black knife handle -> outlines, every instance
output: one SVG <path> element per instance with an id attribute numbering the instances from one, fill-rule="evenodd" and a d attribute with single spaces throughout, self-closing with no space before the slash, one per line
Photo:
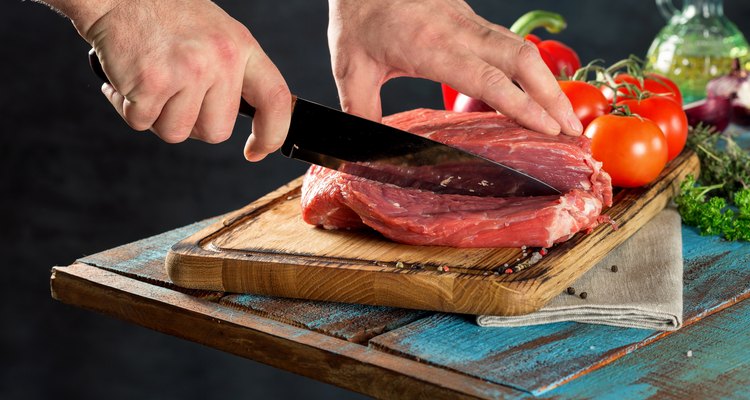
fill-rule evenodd
<path id="1" fill-rule="evenodd" d="M 96 76 L 106 83 L 110 83 L 110 81 L 106 75 L 96 54 L 94 49 L 92 48 L 88 54 L 89 63 L 92 70 Z M 253 117 L 255 113 L 255 108 L 249 104 L 243 99 L 240 99 L 240 104 L 238 112 L 239 115 L 247 117 Z"/>

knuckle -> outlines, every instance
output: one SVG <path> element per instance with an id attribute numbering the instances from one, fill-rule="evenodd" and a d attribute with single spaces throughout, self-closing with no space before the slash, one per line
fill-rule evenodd
<path id="1" fill-rule="evenodd" d="M 158 118 L 159 114 L 155 107 L 150 106 L 141 102 L 131 102 L 131 106 L 125 110 L 124 115 L 126 121 L 131 128 L 138 131 L 144 131 L 149 129 Z"/>
<path id="2" fill-rule="evenodd" d="M 517 48 L 517 57 L 516 57 L 518 64 L 522 67 L 526 66 L 530 64 L 541 60 L 540 54 L 536 46 L 532 43 L 528 41 L 520 42 Z"/>
<path id="3" fill-rule="evenodd" d="M 130 118 L 125 118 L 126 121 L 129 126 L 133 129 L 137 131 L 144 131 L 148 130 L 151 126 L 151 125 L 145 122 L 144 122 Z"/>
<path id="4" fill-rule="evenodd" d="M 212 38 L 213 46 L 217 56 L 220 61 L 228 65 L 236 64 L 240 57 L 240 47 L 231 37 L 221 35 L 223 36 L 216 36 Z"/>
<path id="5" fill-rule="evenodd" d="M 142 69 L 137 75 L 138 88 L 137 92 L 140 94 L 164 93 L 170 85 L 170 77 L 166 68 L 147 67 Z"/>
<path id="6" fill-rule="evenodd" d="M 450 14 L 451 19 L 456 25 L 459 29 L 464 30 L 471 29 L 473 30 L 477 28 L 477 24 L 472 20 L 465 14 L 456 11 Z"/>
<path id="7" fill-rule="evenodd" d="M 159 137 L 166 143 L 174 144 L 183 142 L 189 138 L 190 134 L 190 129 L 177 129 L 173 128 L 169 129 L 160 130 L 156 132 Z"/>
<path id="8" fill-rule="evenodd" d="M 201 134 L 201 138 L 207 143 L 212 144 L 218 144 L 223 142 L 229 139 L 231 135 L 231 131 L 223 131 L 219 132 L 215 132 L 207 134 Z"/>
<path id="9" fill-rule="evenodd" d="M 235 24 L 235 31 L 240 41 L 244 43 L 250 43 L 255 44 L 256 42 L 249 29 L 241 23 L 237 22 Z"/>
<path id="10" fill-rule="evenodd" d="M 207 60 L 204 56 L 198 55 L 193 56 L 188 56 L 184 63 L 186 69 L 191 77 L 196 79 L 200 79 L 206 76 L 209 69 L 209 64 Z"/>
<path id="11" fill-rule="evenodd" d="M 509 82 L 509 78 L 499 70 L 489 66 L 488 66 L 482 70 L 478 76 L 479 80 L 480 94 L 482 98 L 486 98 L 490 92 L 495 91 L 500 87 L 506 86 Z"/>
<path id="12" fill-rule="evenodd" d="M 180 79 L 202 79 L 207 73 L 211 64 L 209 60 L 210 55 L 209 55 L 200 48 L 204 46 L 192 42 L 188 42 L 176 47 L 173 58 L 176 62 L 177 68 L 180 74 L 183 74 Z"/>
<path id="13" fill-rule="evenodd" d="M 265 97 L 268 104 L 272 105 L 274 109 L 283 110 L 291 106 L 291 94 L 286 84 L 282 82 L 280 82 L 271 86 L 267 91 Z"/>
<path id="14" fill-rule="evenodd" d="M 424 25 L 416 30 L 416 38 L 414 41 L 425 48 L 438 49 L 442 49 L 446 47 L 446 43 L 452 43 L 452 42 L 444 30 L 428 25 Z"/>

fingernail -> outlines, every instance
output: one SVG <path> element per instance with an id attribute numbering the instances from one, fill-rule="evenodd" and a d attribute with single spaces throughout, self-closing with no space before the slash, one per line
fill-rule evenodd
<path id="1" fill-rule="evenodd" d="M 252 162 L 257 162 L 263 160 L 267 155 L 268 154 L 256 153 L 250 153 L 246 152 L 245 155 L 246 160 Z"/>
<path id="2" fill-rule="evenodd" d="M 569 125 L 573 132 L 577 134 L 581 134 L 583 131 L 583 127 L 581 122 L 577 116 L 572 112 L 570 112 L 568 116 L 568 121 Z"/>

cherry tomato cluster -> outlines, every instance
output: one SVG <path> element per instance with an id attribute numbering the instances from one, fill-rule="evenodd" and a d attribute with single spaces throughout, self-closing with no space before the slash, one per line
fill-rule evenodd
<path id="1" fill-rule="evenodd" d="M 612 177 L 612 185 L 622 187 L 636 187 L 645 185 L 657 178 L 667 163 L 678 156 L 685 146 L 688 129 L 688 121 L 681 104 L 682 97 L 675 84 L 663 76 L 648 74 L 641 80 L 627 74 L 619 74 L 613 79 L 617 84 L 617 97 L 614 90 L 608 86 L 601 86 L 598 97 L 593 94 L 596 87 L 584 82 L 569 83 L 561 82 L 561 87 L 572 103 L 577 116 L 581 119 L 585 129 L 584 134 L 591 139 L 593 157 L 603 163 L 603 169 Z M 610 114 L 610 109 L 605 109 L 602 113 L 602 99 L 608 106 L 613 105 L 616 113 Z M 581 88 L 574 90 L 568 87 L 588 85 L 585 96 Z"/>
<path id="2" fill-rule="evenodd" d="M 611 176 L 613 185 L 620 187 L 636 187 L 645 185 L 657 178 L 667 163 L 678 156 L 685 146 L 688 129 L 687 117 L 682 108 L 682 96 L 676 85 L 668 78 L 655 74 L 646 74 L 641 80 L 624 72 L 613 77 L 616 90 L 607 85 L 598 86 L 582 81 L 558 81 L 559 86 L 569 99 L 576 115 L 581 121 L 585 129 L 584 134 L 591 139 L 593 157 L 603 163 L 603 169 Z M 482 102 L 461 94 L 452 93 L 444 87 L 445 104 L 452 104 L 455 111 L 493 111 L 490 107 Z"/>
<path id="3" fill-rule="evenodd" d="M 594 64 L 580 69 L 580 61 L 576 52 L 558 41 L 541 39 L 530 33 L 533 29 L 543 27 L 549 32 L 558 33 L 567 26 L 562 16 L 551 12 L 536 10 L 523 15 L 509 29 L 537 45 L 543 60 L 553 74 L 561 77 L 573 76 L 573 80 L 559 80 L 559 85 L 570 101 L 576 115 L 584 125 L 584 134 L 590 138 L 593 157 L 603 163 L 603 169 L 612 177 L 612 185 L 622 187 L 638 187 L 649 183 L 657 178 L 667 163 L 679 155 L 685 146 L 688 129 L 687 117 L 682 108 L 682 96 L 677 86 L 666 77 L 656 74 L 643 74 L 641 61 L 633 57 L 620 61 L 605 69 Z M 482 101 L 458 92 L 444 83 L 442 89 L 444 103 L 447 110 L 466 112 L 495 111 Z M 605 85 L 600 79 L 596 86 L 580 79 L 593 70 L 607 78 Z M 612 74 L 626 66 L 629 73 Z"/>

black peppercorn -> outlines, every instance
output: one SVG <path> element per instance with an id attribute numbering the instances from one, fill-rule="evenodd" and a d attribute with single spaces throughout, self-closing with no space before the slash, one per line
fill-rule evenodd
<path id="1" fill-rule="evenodd" d="M 616 265 L 612 265 L 611 267 L 611 271 L 615 273 L 618 272 L 618 266 Z"/>
<path id="2" fill-rule="evenodd" d="M 587 292 L 581 292 L 580 294 L 580 298 L 582 299 L 586 299 L 587 297 Z"/>
<path id="3" fill-rule="evenodd" d="M 567 294 L 572 295 L 576 294 L 575 293 L 575 289 L 572 287 L 568 287 L 566 291 L 567 291 Z"/>

